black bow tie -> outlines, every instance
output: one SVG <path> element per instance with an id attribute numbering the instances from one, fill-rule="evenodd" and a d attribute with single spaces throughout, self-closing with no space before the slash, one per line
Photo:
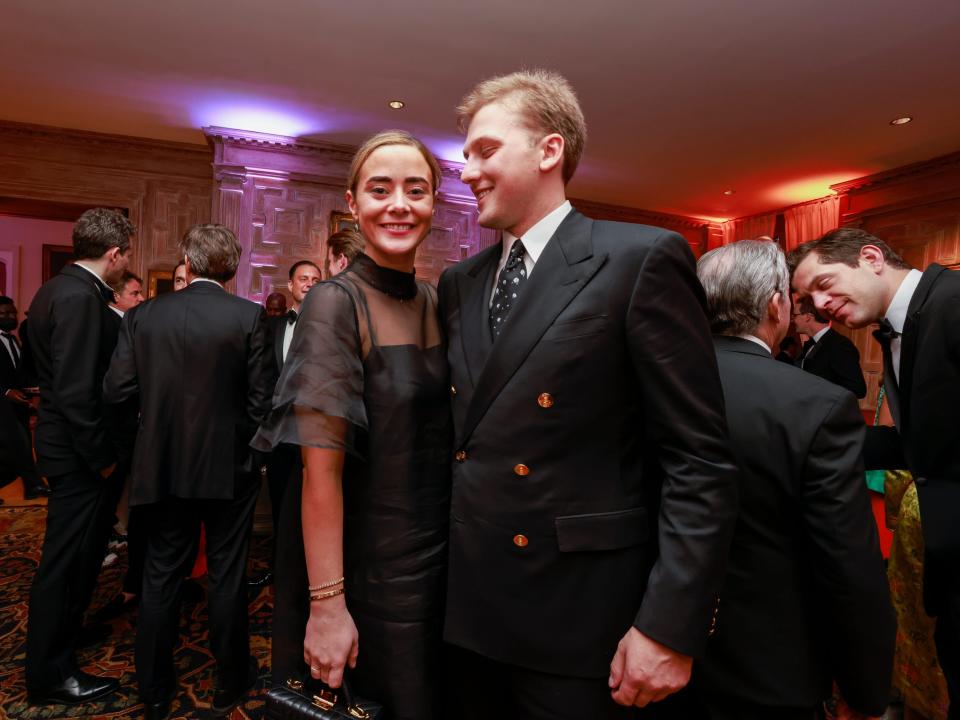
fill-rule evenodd
<path id="1" fill-rule="evenodd" d="M 293 324 L 297 322 L 298 318 L 298 314 L 296 310 L 291 309 L 287 312 L 286 316 L 288 324 Z"/>
<path id="2" fill-rule="evenodd" d="M 891 341 L 901 336 L 901 333 L 897 332 L 886 318 L 879 321 L 879 328 L 873 332 L 874 337 L 883 345 L 889 347 Z"/>

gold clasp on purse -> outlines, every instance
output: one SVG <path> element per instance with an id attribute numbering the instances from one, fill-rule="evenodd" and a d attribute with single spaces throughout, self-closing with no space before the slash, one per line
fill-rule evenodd
<path id="1" fill-rule="evenodd" d="M 327 689 L 323 689 L 317 694 L 313 696 L 313 704 L 324 710 L 332 710 L 336 704 L 337 699 L 337 695 L 333 692 Z"/>
<path id="2" fill-rule="evenodd" d="M 302 681 L 293 678 L 289 678 L 286 682 L 288 688 L 297 692 L 301 691 L 303 687 Z"/>
<path id="3" fill-rule="evenodd" d="M 368 712 L 356 705 L 352 705 L 347 708 L 347 711 L 350 716 L 359 720 L 369 720 L 370 716 Z"/>

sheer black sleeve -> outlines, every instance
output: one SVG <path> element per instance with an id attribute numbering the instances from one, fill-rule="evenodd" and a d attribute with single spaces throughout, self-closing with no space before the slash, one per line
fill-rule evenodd
<path id="1" fill-rule="evenodd" d="M 269 450 L 282 443 L 341 450 L 356 454 L 355 431 L 367 429 L 367 417 L 363 399 L 363 379 L 362 346 L 359 331 L 354 288 L 334 280 L 321 283 L 311 289 L 304 301 L 288 353 L 273 398 L 272 409 L 251 443 L 257 450 Z"/>

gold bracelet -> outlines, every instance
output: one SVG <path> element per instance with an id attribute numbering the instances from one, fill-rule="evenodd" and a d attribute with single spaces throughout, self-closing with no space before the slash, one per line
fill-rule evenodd
<path id="1" fill-rule="evenodd" d="M 310 600 L 315 601 L 324 600 L 344 593 L 345 591 L 343 587 L 330 591 L 315 593 L 310 593 Z"/>
<path id="2" fill-rule="evenodd" d="M 345 578 L 344 576 L 339 577 L 341 578 L 335 580 L 312 587 L 308 587 L 308 592 L 313 592 L 321 590 L 335 586 L 344 582 Z"/>

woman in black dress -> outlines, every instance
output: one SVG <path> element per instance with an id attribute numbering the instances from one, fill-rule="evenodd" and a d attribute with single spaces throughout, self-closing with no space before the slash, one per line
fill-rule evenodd
<path id="1" fill-rule="evenodd" d="M 353 159 L 346 198 L 366 240 L 366 252 L 341 274 L 314 287 L 306 297 L 274 399 L 274 410 L 253 443 L 262 450 L 286 441 L 303 447 L 302 527 L 309 587 L 295 588 L 311 601 L 301 653 L 313 676 L 338 688 L 346 665 L 356 694 L 382 702 L 389 717 L 428 720 L 440 717 L 440 650 L 449 504 L 449 455 L 451 439 L 447 374 L 433 286 L 415 279 L 414 261 L 417 248 L 429 232 L 441 172 L 436 160 L 420 142 L 405 132 L 387 131 L 368 140 Z M 278 567 L 277 584 L 284 582 Z"/>

